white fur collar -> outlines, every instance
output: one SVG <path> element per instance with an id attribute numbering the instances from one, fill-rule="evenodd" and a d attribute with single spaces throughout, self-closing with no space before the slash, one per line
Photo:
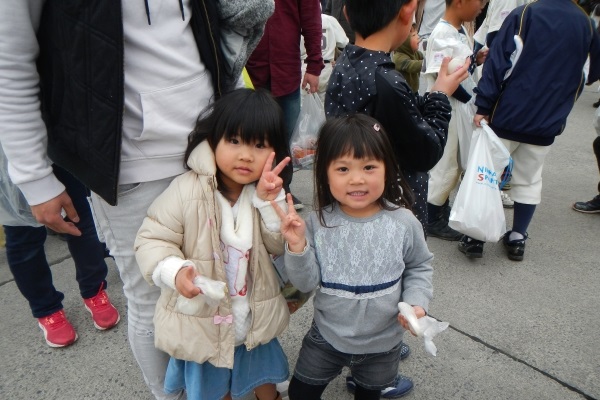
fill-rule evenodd
<path id="1" fill-rule="evenodd" d="M 222 218 L 220 236 L 221 241 L 226 245 L 231 246 L 244 251 L 249 250 L 252 246 L 253 220 L 253 209 L 252 200 L 255 190 L 254 185 L 250 184 L 244 186 L 237 202 L 238 209 L 237 218 L 234 219 L 232 207 L 229 202 L 221 193 L 217 191 L 217 198 L 220 205 Z"/>

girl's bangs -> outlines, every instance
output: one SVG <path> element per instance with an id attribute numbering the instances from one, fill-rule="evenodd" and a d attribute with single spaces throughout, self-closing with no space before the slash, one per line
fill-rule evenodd
<path id="1" fill-rule="evenodd" d="M 332 160 L 348 155 L 352 155 L 356 159 L 373 158 L 371 159 L 384 160 L 386 155 L 380 145 L 380 142 L 369 132 L 365 132 L 362 127 L 353 125 L 355 126 L 350 126 L 342 133 L 338 135 L 331 147 L 331 154 L 328 158 Z"/>
<path id="2" fill-rule="evenodd" d="M 265 115 L 260 115 L 255 112 L 248 112 L 248 109 L 241 108 L 238 112 L 234 113 L 223 124 L 222 129 L 224 133 L 224 137 L 229 140 L 234 137 L 239 137 L 242 142 L 247 143 L 271 143 L 272 141 L 269 136 L 278 131 L 280 128 L 276 120 Z"/>
<path id="3" fill-rule="evenodd" d="M 276 149 L 285 147 L 285 127 L 283 124 L 283 115 L 281 110 L 269 93 L 259 90 L 241 98 L 238 102 L 229 105 L 229 110 L 227 110 L 227 118 L 220 118 L 224 120 L 222 128 L 227 140 L 238 135 L 243 143 L 267 143 Z"/>

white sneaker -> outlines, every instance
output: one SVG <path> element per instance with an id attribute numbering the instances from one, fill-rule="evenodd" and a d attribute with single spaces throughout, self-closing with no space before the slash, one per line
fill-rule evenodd
<path id="1" fill-rule="evenodd" d="M 514 202 L 510 197 L 505 191 L 501 191 L 500 190 L 502 203 L 504 208 L 509 208 L 509 209 L 514 207 Z"/>
<path id="2" fill-rule="evenodd" d="M 282 400 L 289 400 L 288 392 L 288 388 L 291 381 L 287 380 L 286 381 L 279 383 L 276 384 L 276 389 L 281 395 Z"/>

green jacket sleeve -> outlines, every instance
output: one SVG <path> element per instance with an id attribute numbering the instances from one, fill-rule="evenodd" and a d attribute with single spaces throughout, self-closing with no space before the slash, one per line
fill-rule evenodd
<path id="1" fill-rule="evenodd" d="M 423 61 L 422 59 L 418 60 L 411 59 L 407 54 L 396 52 L 393 56 L 393 61 L 395 65 L 395 69 L 400 72 L 411 73 L 416 73 L 420 72 L 422 68 Z"/>

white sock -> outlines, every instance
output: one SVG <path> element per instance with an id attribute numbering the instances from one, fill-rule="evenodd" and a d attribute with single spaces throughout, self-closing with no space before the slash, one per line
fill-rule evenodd
<path id="1" fill-rule="evenodd" d="M 509 241 L 520 240 L 524 239 L 524 235 L 521 234 L 521 233 L 514 231 L 512 231 L 509 236 Z"/>

